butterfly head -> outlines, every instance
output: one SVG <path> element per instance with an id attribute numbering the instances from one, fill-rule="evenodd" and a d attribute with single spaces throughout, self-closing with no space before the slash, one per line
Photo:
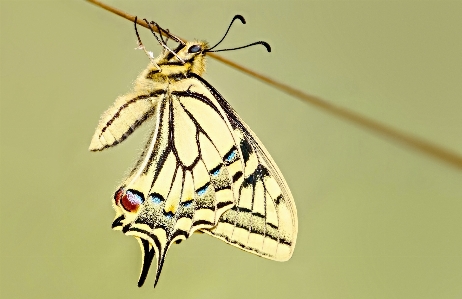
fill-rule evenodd
<path id="1" fill-rule="evenodd" d="M 175 49 L 171 51 L 164 51 L 164 53 L 159 56 L 156 62 L 160 69 L 160 73 L 167 75 L 185 74 L 189 72 L 195 73 L 201 76 L 205 70 L 205 52 L 208 46 L 205 41 L 190 41 L 180 45 Z"/>
<path id="2" fill-rule="evenodd" d="M 155 22 L 148 22 L 145 18 L 144 20 L 147 26 L 151 31 L 155 38 L 164 49 L 163 53 L 158 57 L 154 59 L 151 52 L 146 51 L 137 30 L 137 16 L 134 21 L 135 30 L 138 40 L 138 48 L 144 50 L 151 60 L 151 65 L 148 71 L 148 78 L 157 81 L 165 81 L 171 79 L 177 80 L 183 78 L 189 73 L 194 73 L 200 76 L 205 70 L 205 53 L 228 51 L 241 49 L 256 45 L 262 45 L 266 48 L 268 52 L 272 52 L 269 44 L 263 41 L 258 41 L 244 46 L 217 50 L 214 50 L 225 38 L 235 20 L 239 20 L 244 24 L 246 23 L 244 18 L 240 15 L 236 15 L 232 20 L 226 32 L 220 41 L 210 48 L 205 41 L 198 41 L 186 42 L 162 28 Z M 167 36 L 167 39 L 171 39 L 179 43 L 178 47 L 174 49 L 170 49 L 167 45 L 167 40 L 164 41 L 163 34 Z M 158 32 L 159 36 L 155 33 L 154 28 Z"/>

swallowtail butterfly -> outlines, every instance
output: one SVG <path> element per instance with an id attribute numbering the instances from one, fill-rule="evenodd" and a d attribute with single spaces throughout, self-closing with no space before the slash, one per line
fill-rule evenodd
<path id="1" fill-rule="evenodd" d="M 211 235 L 243 250 L 275 261 L 286 261 L 292 256 L 297 236 L 297 212 L 292 195 L 281 173 L 272 158 L 256 136 L 218 91 L 202 77 L 205 67 L 206 53 L 238 49 L 260 44 L 270 50 L 269 44 L 261 41 L 233 49 L 213 50 L 226 36 L 234 20 L 245 22 L 242 16 L 236 15 L 223 38 L 213 47 L 208 47 L 207 43 L 199 41 L 185 42 L 152 22 L 145 21 L 164 50 L 161 55 L 156 58 L 144 48 L 135 26 L 139 47 L 150 56 L 151 62 L 135 81 L 133 90 L 117 99 L 113 105 L 103 114 L 89 147 L 90 151 L 100 151 L 116 145 L 124 140 L 138 127 L 148 119 L 153 119 L 153 128 L 149 139 L 138 161 L 114 195 L 113 204 L 116 214 L 112 227 L 138 239 L 143 255 L 143 263 L 138 285 L 143 285 L 154 256 L 157 262 L 156 285 L 168 250 L 173 243 L 179 243 L 198 231 Z M 179 44 L 174 50 L 170 49 L 162 36 L 158 37 L 154 31 L 155 27 Z"/>

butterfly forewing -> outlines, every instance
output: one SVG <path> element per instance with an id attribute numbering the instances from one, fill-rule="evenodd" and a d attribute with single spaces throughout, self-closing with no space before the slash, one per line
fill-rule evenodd
<path id="1" fill-rule="evenodd" d="M 140 125 L 154 114 L 154 110 L 162 91 L 148 93 L 149 94 L 132 93 L 119 97 L 115 102 L 101 117 L 99 124 L 93 137 L 89 149 L 93 151 L 97 151 L 109 147 L 116 145 L 124 140 Z"/>
<path id="2" fill-rule="evenodd" d="M 219 220 L 218 225 L 212 229 L 204 232 L 211 234 L 237 247 L 264 257 L 280 261 L 288 260 L 292 255 L 295 245 L 298 227 L 296 210 L 292 195 L 278 168 L 262 144 L 255 135 L 216 90 L 201 77 L 193 75 L 211 94 L 226 114 L 233 129 L 236 145 L 242 158 L 244 165 L 243 175 L 234 180 L 233 189 L 237 204 L 231 209 L 225 212 Z"/>

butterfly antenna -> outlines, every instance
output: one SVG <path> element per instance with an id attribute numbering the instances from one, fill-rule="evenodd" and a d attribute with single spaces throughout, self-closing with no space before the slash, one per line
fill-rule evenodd
<path id="1" fill-rule="evenodd" d="M 155 33 L 152 26 L 150 25 L 155 25 L 159 28 L 161 27 L 156 23 L 152 21 L 153 22 L 149 22 L 145 19 L 143 19 L 148 25 L 149 28 L 156 39 L 165 49 L 171 53 L 183 64 L 186 62 L 182 59 L 172 50 L 163 42 L 163 39 L 160 39 Z M 161 32 L 163 31 L 166 32 L 165 30 L 161 29 L 162 31 L 158 31 L 161 36 L 162 34 Z"/>
<path id="2" fill-rule="evenodd" d="M 136 34 L 138 41 L 138 47 L 134 49 L 142 49 L 146 54 L 149 58 L 152 64 L 156 66 L 156 67 L 160 72 L 161 68 L 155 63 L 153 54 L 151 51 L 147 51 L 145 47 L 142 42 L 137 29 L 137 16 L 135 16 L 134 25 Z"/>
<path id="3" fill-rule="evenodd" d="M 258 45 L 260 44 L 264 46 L 268 52 L 271 52 L 271 48 L 269 44 L 266 42 L 262 41 L 258 41 L 244 46 L 234 48 L 224 49 L 219 50 L 211 51 L 208 49 L 203 52 L 217 52 L 228 51 L 240 49 L 246 48 L 251 46 Z"/>
<path id="4" fill-rule="evenodd" d="M 232 25 L 236 19 L 238 19 L 244 24 L 246 24 L 246 22 L 243 16 L 239 15 L 235 15 L 232 20 L 226 32 L 220 41 L 212 47 L 206 50 L 211 50 L 216 47 L 224 40 L 228 33 Z"/>

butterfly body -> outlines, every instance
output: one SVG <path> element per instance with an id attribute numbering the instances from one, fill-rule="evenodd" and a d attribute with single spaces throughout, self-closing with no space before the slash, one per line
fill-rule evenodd
<path id="1" fill-rule="evenodd" d="M 206 81 L 201 77 L 205 69 L 206 43 L 194 41 L 182 44 L 172 52 L 165 51 L 148 66 L 135 81 L 133 91 L 119 98 L 102 116 L 91 143 L 90 150 L 99 151 L 122 142 L 140 125 L 148 119 L 153 119 L 154 124 L 150 138 L 137 162 L 114 196 L 113 206 L 116 212 L 113 228 L 133 236 L 139 241 L 143 254 L 143 265 L 138 285 L 143 285 L 153 258 L 157 260 L 156 283 L 159 277 L 166 254 L 171 244 L 181 242 L 196 232 L 206 233 L 244 250 L 266 258 L 281 261 L 287 260 L 292 256 L 297 234 L 297 218 L 295 205 L 291 193 L 278 168 L 259 140 L 221 95 Z"/>

